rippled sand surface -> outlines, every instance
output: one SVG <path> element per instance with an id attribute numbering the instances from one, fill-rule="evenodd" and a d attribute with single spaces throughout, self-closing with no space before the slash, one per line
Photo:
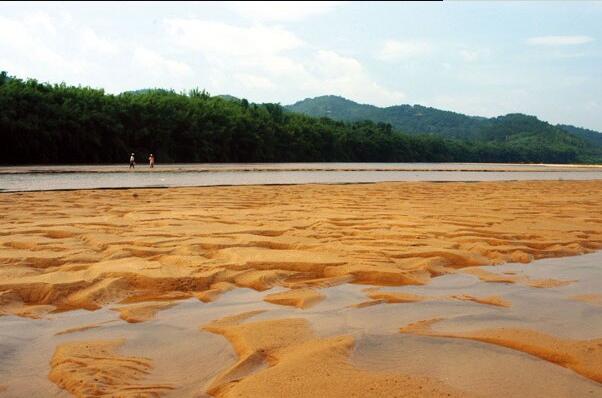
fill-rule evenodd
<path id="1" fill-rule="evenodd" d="M 19 396 L 49 391 L 55 396 L 334 396 L 507 396 L 529 390 L 531 396 L 564 396 L 570 390 L 581 396 L 602 396 L 602 311 L 601 306 L 602 256 L 594 252 L 602 247 L 602 181 L 523 181 L 464 183 L 387 183 L 363 185 L 262 186 L 13 193 L 0 194 L 0 326 L 0 395 Z"/>

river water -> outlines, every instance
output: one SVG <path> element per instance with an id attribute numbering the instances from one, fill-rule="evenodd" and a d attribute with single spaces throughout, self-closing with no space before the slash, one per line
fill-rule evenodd
<path id="1" fill-rule="evenodd" d="M 277 164 L 194 164 L 160 165 L 153 169 L 141 166 L 131 171 L 126 166 L 118 165 L 94 166 L 52 166 L 0 167 L 0 191 L 28 191 L 78 189 L 198 186 L 274 184 L 337 183 L 369 183 L 391 181 L 488 181 L 533 180 L 583 180 L 602 179 L 602 167 L 542 165 L 438 163 L 281 163 Z"/>

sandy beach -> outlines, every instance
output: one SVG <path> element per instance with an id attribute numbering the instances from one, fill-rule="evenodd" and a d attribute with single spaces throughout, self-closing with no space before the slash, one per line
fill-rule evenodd
<path id="1" fill-rule="evenodd" d="M 56 396 L 96 396 L 337 397 L 341 396 L 382 397 L 507 396 L 528 391 L 530 396 L 602 396 L 602 255 L 602 181 L 508 181 L 465 183 L 400 182 L 375 184 L 255 186 L 2 193 L 0 197 L 0 333 L 6 337 L 0 344 L 0 396 L 53 389 Z M 38 378 L 26 382 L 22 370 L 35 368 Z M 35 342 L 25 349 L 19 338 Z"/>

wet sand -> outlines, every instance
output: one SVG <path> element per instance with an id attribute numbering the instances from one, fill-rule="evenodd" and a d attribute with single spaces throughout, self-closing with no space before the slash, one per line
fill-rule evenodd
<path id="1" fill-rule="evenodd" d="M 529 390 L 531 396 L 565 396 L 570 391 L 580 396 L 601 396 L 602 314 L 600 303 L 602 279 L 602 217 L 602 181 L 531 181 L 527 182 L 436 183 L 389 183 L 365 185 L 311 185 L 17 193 L 0 194 L 0 211 L 4 227 L 0 234 L 0 378 L 4 396 L 36 395 L 45 390 L 56 396 L 101 394 L 123 396 L 401 396 L 507 396 Z"/>

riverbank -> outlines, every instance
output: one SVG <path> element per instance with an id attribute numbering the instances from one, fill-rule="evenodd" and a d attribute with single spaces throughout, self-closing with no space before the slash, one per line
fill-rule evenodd
<path id="1" fill-rule="evenodd" d="M 602 170 L 602 165 L 594 164 L 524 164 L 502 163 L 352 163 L 338 163 L 334 162 L 322 163 L 221 163 L 169 164 L 158 164 L 152 169 L 145 163 L 138 163 L 134 169 L 130 169 L 127 164 L 99 165 L 40 165 L 18 166 L 0 166 L 0 174 L 42 174 L 65 173 L 116 173 L 149 172 L 181 173 L 190 172 L 206 172 L 283 171 L 287 172 L 296 171 L 443 171 L 477 171 L 484 172 L 491 171 L 506 172 L 521 171 L 525 172 L 550 171 L 583 171 Z"/>

